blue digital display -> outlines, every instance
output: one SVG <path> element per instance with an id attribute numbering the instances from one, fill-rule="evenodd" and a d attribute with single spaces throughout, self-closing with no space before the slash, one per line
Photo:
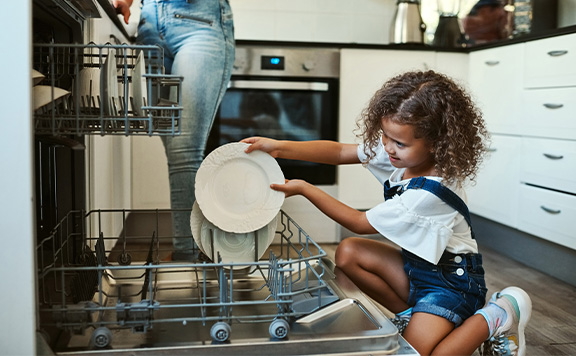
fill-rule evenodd
<path id="1" fill-rule="evenodd" d="M 285 58 L 282 56 L 262 56 L 261 59 L 261 69 L 266 70 L 284 70 L 285 68 Z"/>

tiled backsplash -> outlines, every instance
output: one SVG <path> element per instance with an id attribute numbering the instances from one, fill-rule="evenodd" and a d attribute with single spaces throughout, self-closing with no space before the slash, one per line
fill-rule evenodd
<path id="1" fill-rule="evenodd" d="M 288 41 L 355 43 L 385 44 L 389 42 L 389 32 L 396 5 L 396 0 L 247 0 L 230 0 L 235 19 L 235 33 L 237 39 L 246 40 L 263 40 Z"/>

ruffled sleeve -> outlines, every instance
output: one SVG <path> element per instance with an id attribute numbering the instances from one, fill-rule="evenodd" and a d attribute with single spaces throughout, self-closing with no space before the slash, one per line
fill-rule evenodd
<path id="1" fill-rule="evenodd" d="M 437 264 L 453 234 L 454 221 L 458 213 L 433 194 L 423 190 L 415 190 L 411 189 L 382 203 L 367 211 L 367 218 L 371 225 L 381 234 L 401 247 L 419 256 L 429 262 Z"/>

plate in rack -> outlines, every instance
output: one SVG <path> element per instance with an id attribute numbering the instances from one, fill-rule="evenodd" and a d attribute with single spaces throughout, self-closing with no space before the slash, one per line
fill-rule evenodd
<path id="1" fill-rule="evenodd" d="M 284 176 L 276 160 L 267 153 L 260 151 L 255 151 L 248 154 L 244 152 L 249 144 L 237 142 L 224 145 L 218 148 L 208 155 L 202 163 L 196 175 L 195 194 L 199 205 L 205 217 L 216 226 L 226 232 L 243 233 L 252 232 L 264 227 L 274 219 L 279 212 L 286 194 L 270 189 L 270 183 L 281 184 L 285 182 Z"/>

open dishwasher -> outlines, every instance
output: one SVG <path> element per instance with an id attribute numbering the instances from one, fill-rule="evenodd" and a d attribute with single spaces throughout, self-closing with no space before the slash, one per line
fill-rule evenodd
<path id="1" fill-rule="evenodd" d="M 170 210 L 84 210 L 83 190 L 75 193 L 72 208 L 56 199 L 61 184 L 79 186 L 84 182 L 53 181 L 49 166 L 48 175 L 39 177 L 39 222 L 36 252 L 38 301 L 37 311 L 38 329 L 48 349 L 44 353 L 69 354 L 133 354 L 270 355 L 356 354 L 360 355 L 417 354 L 403 339 L 388 318 L 390 314 L 367 298 L 327 257 L 326 252 L 287 214 L 280 212 L 274 244 L 262 255 L 257 247 L 253 261 L 246 263 L 222 263 L 218 256 L 212 256 L 212 262 L 180 263 L 163 261 L 162 256 L 171 246 Z M 81 44 L 39 43 L 34 45 L 33 68 L 45 76 L 39 84 L 52 87 L 48 103 L 34 109 L 34 129 L 40 143 L 51 152 L 64 145 L 79 155 L 84 155 L 83 139 L 85 135 L 146 136 L 179 135 L 181 107 L 181 78 L 164 74 L 161 66 L 163 53 L 159 47 L 118 44 Z M 172 91 L 175 101 L 161 99 L 160 92 Z M 85 72 L 101 72 L 82 85 Z M 52 152 L 47 161 L 39 160 L 41 168 L 52 163 Z M 64 89 L 68 92 L 60 97 L 54 88 Z M 56 213 L 43 207 L 49 205 L 56 206 Z M 101 74 L 112 67 L 112 76 Z"/>
<path id="2" fill-rule="evenodd" d="M 75 354 L 81 352 L 92 354 L 132 354 L 136 351 L 145 354 L 258 355 L 367 354 L 417 354 L 403 340 L 385 313 L 359 291 L 326 257 L 325 251 L 317 244 L 284 212 L 280 213 L 277 234 L 278 243 L 271 246 L 265 258 L 248 263 L 187 263 L 165 262 L 160 259 L 161 252 L 169 243 L 170 236 L 165 235 L 167 228 L 160 225 L 164 211 L 146 211 L 109 210 L 87 212 L 75 211 L 70 213 L 38 247 L 39 259 L 40 315 L 46 330 L 57 329 L 61 331 L 52 345 L 57 354 Z M 113 215 L 124 220 L 124 228 L 121 237 L 108 236 L 106 231 L 98 231 L 94 237 L 82 233 L 90 226 L 100 226 L 100 221 Z M 104 248 L 106 239 L 117 238 L 116 246 L 110 252 Z M 136 227 L 129 220 L 149 221 Z M 82 226 L 78 234 L 73 227 Z M 139 213 L 146 219 L 137 219 Z"/>

